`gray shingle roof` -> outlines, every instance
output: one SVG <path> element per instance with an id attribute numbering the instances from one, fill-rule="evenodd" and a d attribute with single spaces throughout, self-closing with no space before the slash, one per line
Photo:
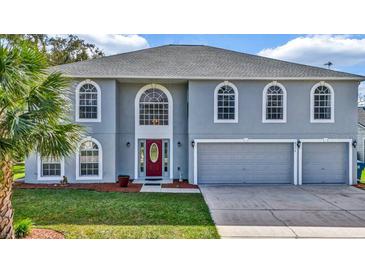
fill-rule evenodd
<path id="1" fill-rule="evenodd" d="M 358 123 L 364 127 L 365 127 L 365 108 L 363 107 L 358 107 Z"/>
<path id="2" fill-rule="evenodd" d="M 176 45 L 169 45 L 109 56 L 91 60 L 56 66 L 50 69 L 60 71 L 66 75 L 72 77 L 107 78 L 161 78 L 184 79 L 238 79 L 295 79 L 300 78 L 317 79 L 348 79 L 365 80 L 363 76 L 299 64 L 274 59 L 208 46 Z"/>

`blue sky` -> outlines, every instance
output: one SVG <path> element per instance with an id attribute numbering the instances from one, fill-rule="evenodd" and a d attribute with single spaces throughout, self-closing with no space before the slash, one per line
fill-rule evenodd
<path id="1" fill-rule="evenodd" d="M 296 35 L 197 35 L 141 35 L 148 41 L 150 46 L 159 46 L 165 44 L 198 44 L 214 46 L 249 53 L 255 54 L 264 48 L 273 47 L 279 46 L 294 38 L 299 37 Z"/>
<path id="2" fill-rule="evenodd" d="M 344 71 L 357 74 L 365 75 L 365 35 L 257 35 L 168 35 L 170 34 L 139 35 L 105 34 L 103 35 L 93 34 L 81 35 L 79 36 L 90 42 L 94 43 L 99 47 L 105 51 L 107 55 L 125 52 L 169 44 L 190 44 L 209 45 L 252 54 L 256 54 L 267 57 L 322 67 L 330 60 L 333 64 L 331 69 Z M 365 94 L 365 84 L 361 84 L 360 91 Z"/>

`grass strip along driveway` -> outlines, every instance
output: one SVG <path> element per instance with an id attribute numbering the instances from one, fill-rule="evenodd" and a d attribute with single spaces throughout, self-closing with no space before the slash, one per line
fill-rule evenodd
<path id="1" fill-rule="evenodd" d="M 19 189 L 15 189 L 13 197 L 13 205 L 15 209 L 15 221 L 25 218 L 30 218 L 34 223 L 36 228 L 47 228 L 62 232 L 66 238 L 85 238 L 94 239 L 101 238 L 105 239 L 130 238 L 134 239 L 139 238 L 220 238 L 201 194 L 140 193 L 117 193 L 80 190 Z"/>

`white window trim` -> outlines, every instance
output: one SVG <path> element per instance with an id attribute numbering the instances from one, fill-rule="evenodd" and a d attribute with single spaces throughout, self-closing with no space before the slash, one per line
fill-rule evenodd
<path id="1" fill-rule="evenodd" d="M 42 176 L 42 158 L 40 154 L 38 152 L 37 155 L 37 180 L 42 181 L 53 181 L 57 180 L 58 181 L 62 179 L 65 174 L 65 167 L 64 158 L 63 156 L 60 160 L 61 168 L 61 175 L 59 176 Z"/>
<path id="2" fill-rule="evenodd" d="M 101 122 L 101 90 L 99 85 L 95 82 L 91 80 L 87 79 L 79 83 L 76 88 L 75 97 L 76 95 L 75 102 L 75 116 L 76 114 L 75 121 L 78 122 Z M 80 88 L 85 84 L 90 84 L 94 85 L 97 90 L 97 117 L 96 119 L 84 118 L 80 118 L 79 115 L 79 103 L 80 97 L 79 99 L 79 94 Z"/>
<path id="3" fill-rule="evenodd" d="M 225 81 L 217 85 L 214 91 L 214 123 L 238 123 L 238 90 L 236 86 L 232 83 L 228 81 Z M 226 85 L 231 86 L 235 93 L 235 119 L 229 119 L 231 120 L 225 119 L 218 119 L 218 92 L 221 87 L 225 86 Z"/>
<path id="4" fill-rule="evenodd" d="M 101 143 L 97 140 L 89 136 L 80 141 L 77 147 L 76 156 L 76 180 L 101 180 L 103 177 L 103 153 Z M 85 142 L 86 141 L 91 141 L 97 144 L 99 149 L 99 158 L 98 156 L 99 162 L 98 161 L 99 167 L 99 175 L 95 176 L 81 176 L 80 173 L 80 154 L 79 156 L 80 151 L 80 147 L 83 142 Z"/>
<path id="5" fill-rule="evenodd" d="M 334 109 L 335 105 L 335 97 L 334 90 L 331 85 L 323 81 L 321 81 L 313 86 L 310 93 L 310 122 L 313 123 L 334 123 L 335 121 L 335 116 L 334 118 L 335 113 Z M 317 87 L 319 87 L 320 86 L 324 86 L 328 88 L 330 90 L 331 94 L 331 119 L 314 119 L 314 93 Z"/>
<path id="6" fill-rule="evenodd" d="M 262 109 L 262 123 L 286 123 L 287 121 L 287 92 L 284 86 L 278 82 L 277 81 L 273 81 L 265 86 L 263 90 Z M 267 97 L 267 92 L 270 87 L 275 85 L 280 87 L 282 89 L 283 93 L 283 119 L 267 119 L 266 117 L 267 107 L 266 109 Z"/>

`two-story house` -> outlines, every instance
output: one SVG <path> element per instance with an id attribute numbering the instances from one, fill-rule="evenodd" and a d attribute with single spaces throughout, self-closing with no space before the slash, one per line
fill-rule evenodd
<path id="1" fill-rule="evenodd" d="M 128 174 L 138 183 L 151 179 L 169 182 L 173 179 L 183 178 L 194 184 L 298 184 L 329 183 L 352 184 L 356 181 L 357 98 L 359 82 L 365 80 L 363 76 L 277 60 L 208 46 L 168 45 L 53 67 L 73 80 L 70 90 L 74 108 L 71 115 L 76 122 L 86 126 L 88 136 L 80 142 L 76 153 L 65 159 L 47 159 L 35 154 L 26 160 L 26 182 L 34 183 L 58 181 L 64 174 L 70 182 L 115 182 L 118 174 Z"/>

